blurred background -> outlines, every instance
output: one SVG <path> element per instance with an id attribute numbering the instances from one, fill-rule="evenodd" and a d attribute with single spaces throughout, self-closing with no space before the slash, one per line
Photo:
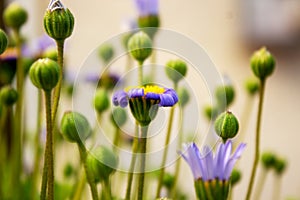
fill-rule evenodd
<path id="1" fill-rule="evenodd" d="M 288 160 L 287 172 L 283 176 L 281 200 L 291 196 L 300 199 L 300 181 L 299 177 L 300 161 L 299 157 L 300 147 L 299 125 L 300 121 L 300 16 L 300 0 L 294 0 L 234 0 L 230 1 L 222 0 L 160 0 L 160 9 L 161 27 L 183 34 L 203 47 L 221 73 L 225 73 L 230 77 L 237 92 L 237 96 L 231 109 L 237 116 L 241 116 L 241 109 L 245 104 L 245 94 L 243 86 L 244 79 L 252 74 L 249 63 L 249 59 L 253 51 L 265 45 L 276 58 L 277 63 L 275 71 L 267 83 L 266 94 L 264 103 L 261 148 L 263 150 L 271 150 Z M 67 40 L 67 49 L 66 54 L 68 66 L 78 69 L 93 49 L 108 39 L 122 32 L 122 24 L 126 19 L 136 17 L 137 13 L 134 5 L 133 0 L 94 0 L 84 1 L 64 0 L 63 2 L 73 13 L 75 17 L 75 27 L 72 37 Z M 246 137 L 247 148 L 239 162 L 239 167 L 244 170 L 242 182 L 235 188 L 234 199 L 240 199 L 244 198 L 254 155 L 254 143 L 255 121 L 257 106 L 257 100 L 252 109 Z M 45 0 L 18 0 L 29 12 L 29 19 L 22 32 L 28 38 L 34 38 L 43 35 L 43 16 L 49 2 Z M 271 199 L 271 194 L 273 190 L 273 176 L 268 176 L 266 185 L 262 194 L 262 199 Z M 191 186 L 192 176 L 181 176 L 181 185 L 192 193 L 194 192 Z M 2 12 L 4 6 L 13 1 L 1 0 L 0 8 Z M 1 29 L 3 25 L 1 20 Z"/>

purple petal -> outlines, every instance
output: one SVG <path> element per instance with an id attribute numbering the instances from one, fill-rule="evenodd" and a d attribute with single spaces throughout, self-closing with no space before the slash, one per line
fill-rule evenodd
<path id="1" fill-rule="evenodd" d="M 121 107 L 125 107 L 129 104 L 128 103 L 127 93 L 122 90 L 115 92 L 112 99 L 114 105 L 116 106 L 120 105 Z"/>
<path id="2" fill-rule="evenodd" d="M 177 103 L 178 101 L 178 96 L 175 90 L 171 89 L 165 89 L 167 90 L 163 93 L 166 94 L 170 94 L 173 98 L 174 102 Z"/>
<path id="3" fill-rule="evenodd" d="M 145 96 L 146 99 L 159 100 L 160 100 L 160 94 L 148 92 Z"/>
<path id="4" fill-rule="evenodd" d="M 158 13 L 158 0 L 135 0 L 135 2 L 138 12 L 140 16 L 155 15 L 159 14 Z"/>
<path id="5" fill-rule="evenodd" d="M 214 169 L 213 156 L 212 149 L 210 147 L 206 146 L 204 146 L 203 151 L 203 153 L 204 157 L 202 162 L 203 166 L 203 169 L 205 173 L 204 174 L 208 175 L 206 176 L 208 177 L 203 176 L 204 181 L 205 180 L 213 180 L 214 178 Z M 204 178 L 205 177 L 205 179 Z"/>
<path id="6" fill-rule="evenodd" d="M 173 106 L 176 102 L 174 100 L 172 96 L 173 95 L 167 94 L 161 94 L 160 97 L 160 106 L 167 107 Z"/>
<path id="7" fill-rule="evenodd" d="M 135 89 L 131 89 L 128 93 L 129 98 L 133 98 L 142 97 L 144 96 L 144 89 L 142 88 L 133 88 Z"/>

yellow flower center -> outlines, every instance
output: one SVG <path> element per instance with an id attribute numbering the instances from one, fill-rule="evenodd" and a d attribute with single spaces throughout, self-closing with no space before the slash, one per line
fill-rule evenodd
<path id="1" fill-rule="evenodd" d="M 148 93 L 163 94 L 165 91 L 165 89 L 156 85 L 147 85 L 142 87 L 144 90 L 144 95 L 146 95 Z"/>

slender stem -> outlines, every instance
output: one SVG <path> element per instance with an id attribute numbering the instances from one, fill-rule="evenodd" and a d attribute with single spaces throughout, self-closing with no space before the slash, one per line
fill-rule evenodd
<path id="1" fill-rule="evenodd" d="M 274 189 L 273 189 L 274 191 L 272 196 L 272 200 L 279 200 L 281 195 L 281 184 L 282 180 L 281 182 L 282 177 L 281 179 L 282 176 L 278 174 L 276 174 L 275 177 L 275 181 L 273 182 L 274 184 Z"/>
<path id="2" fill-rule="evenodd" d="M 143 85 L 143 62 L 139 62 L 138 71 L 138 83 L 139 85 Z"/>
<path id="3" fill-rule="evenodd" d="M 104 179 L 102 182 L 102 196 L 104 200 L 112 200 L 113 198 L 112 199 L 111 189 L 109 181 L 109 177 L 108 179 Z"/>
<path id="4" fill-rule="evenodd" d="M 265 183 L 267 172 L 266 168 L 264 167 L 263 167 L 260 173 L 260 177 L 259 175 L 257 183 L 259 184 L 257 185 L 256 192 L 254 194 L 254 199 L 260 199 L 261 194 Z"/>
<path id="5" fill-rule="evenodd" d="M 130 200 L 132 184 L 133 176 L 133 172 L 135 167 L 136 159 L 136 155 L 138 151 L 139 147 L 138 130 L 138 126 L 136 122 L 135 131 L 135 136 L 133 141 L 132 152 L 132 156 L 131 160 L 130 167 L 128 175 L 127 185 L 126 194 L 125 200 Z"/>
<path id="6" fill-rule="evenodd" d="M 57 61 L 60 67 L 60 74 L 57 86 L 55 87 L 54 94 L 53 108 L 52 117 L 52 121 L 55 122 L 57 112 L 60 98 L 60 94 L 61 90 L 63 77 L 64 69 L 63 60 L 64 62 L 64 40 L 57 40 L 56 42 L 57 46 L 57 50 L 58 54 Z"/>
<path id="7" fill-rule="evenodd" d="M 120 139 L 120 128 L 117 126 L 115 126 L 115 133 L 113 143 L 114 146 L 113 147 L 115 151 L 117 151 Z"/>
<path id="8" fill-rule="evenodd" d="M 252 169 L 251 176 L 247 192 L 246 199 L 247 200 L 249 200 L 251 196 L 253 186 L 255 178 L 257 167 L 259 161 L 260 149 L 260 133 L 261 119 L 263 103 L 265 86 L 265 80 L 261 80 L 261 86 L 260 91 L 258 112 L 257 116 L 256 135 L 255 151 L 255 155 Z"/>
<path id="9" fill-rule="evenodd" d="M 42 95 L 41 90 L 38 90 L 38 97 L 37 114 L 37 118 L 35 142 L 35 149 L 34 166 L 32 178 L 31 195 L 31 199 L 35 199 L 36 193 L 36 189 L 37 181 L 39 174 L 40 165 L 41 153 L 41 148 L 42 148 L 40 144 L 41 143 L 40 138 L 42 130 Z"/>
<path id="10" fill-rule="evenodd" d="M 151 81 L 154 82 L 155 82 L 156 68 L 157 67 L 152 66 L 151 69 L 150 73 Z M 151 60 L 150 59 L 151 64 L 156 64 L 156 50 L 154 49 L 152 49 Z M 154 44 L 154 41 L 153 42 Z"/>
<path id="11" fill-rule="evenodd" d="M 19 29 L 13 29 L 16 39 L 17 63 L 17 79 L 16 84 L 18 95 L 18 101 L 16 102 L 15 119 L 15 128 L 13 141 L 14 147 L 13 146 L 14 152 L 13 156 L 14 156 L 15 161 L 13 167 L 13 174 L 12 178 L 13 182 L 13 189 L 13 193 L 17 199 L 19 198 L 20 180 L 21 171 L 22 165 L 22 143 L 21 139 L 23 134 L 23 101 L 24 69 L 22 63 L 21 45 L 22 45 L 20 33 Z"/>
<path id="12" fill-rule="evenodd" d="M 78 184 L 76 184 L 76 189 L 74 188 L 75 189 L 75 193 L 72 198 L 72 200 L 80 200 L 81 198 L 82 192 L 83 192 L 86 181 L 86 178 L 84 170 L 80 170 L 82 171 L 80 177 Z"/>
<path id="13" fill-rule="evenodd" d="M 82 143 L 78 143 L 78 147 L 80 154 L 81 160 L 84 166 L 85 171 L 87 180 L 90 186 L 90 188 L 93 200 L 98 200 L 98 194 L 96 184 L 91 173 L 90 173 L 88 169 L 86 160 L 87 154 L 86 148 L 85 147 Z"/>
<path id="14" fill-rule="evenodd" d="M 163 180 L 165 172 L 165 166 L 167 158 L 168 148 L 169 143 L 172 129 L 174 114 L 175 107 L 173 106 L 171 109 L 169 118 L 167 132 L 166 136 L 164 152 L 163 153 L 163 157 L 161 165 L 160 174 L 158 182 L 158 184 L 156 192 L 156 198 L 159 198 L 162 187 Z M 174 89 L 177 90 L 177 84 L 175 84 Z"/>
<path id="15" fill-rule="evenodd" d="M 139 179 L 138 190 L 138 200 L 142 200 L 143 199 L 144 183 L 145 175 L 146 157 L 146 152 L 147 140 L 147 136 L 148 126 L 141 126 L 141 130 L 140 147 L 140 154 L 141 158 L 140 171 Z"/>

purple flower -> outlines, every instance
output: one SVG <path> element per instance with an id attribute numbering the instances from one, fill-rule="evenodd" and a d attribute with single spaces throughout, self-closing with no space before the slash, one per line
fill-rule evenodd
<path id="1" fill-rule="evenodd" d="M 141 16 L 158 15 L 158 0 L 135 0 L 135 4 L 137 8 L 140 17 Z"/>
<path id="2" fill-rule="evenodd" d="M 221 143 L 218 147 L 214 155 L 212 149 L 206 145 L 201 153 L 195 143 L 191 143 L 184 146 L 184 151 L 179 152 L 189 165 L 192 171 L 195 180 L 201 180 L 205 181 L 218 179 L 219 180 L 227 181 L 230 177 L 235 163 L 240 157 L 246 145 L 245 143 L 241 143 L 236 150 L 233 155 L 231 155 L 232 147 L 232 141 L 228 140 L 225 144 Z"/>

